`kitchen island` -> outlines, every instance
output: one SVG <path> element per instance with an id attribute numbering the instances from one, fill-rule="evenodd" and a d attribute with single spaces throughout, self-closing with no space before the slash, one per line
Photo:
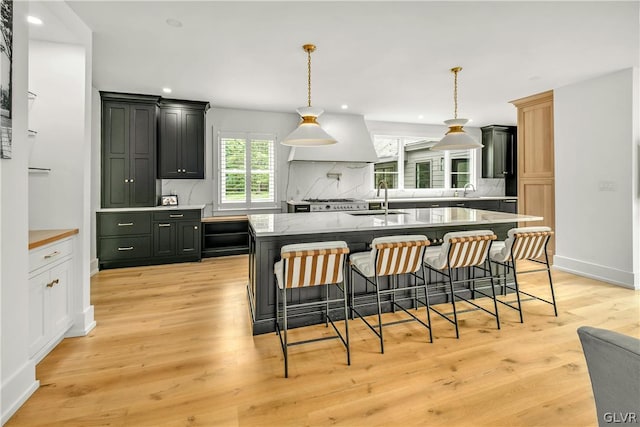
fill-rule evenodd
<path id="1" fill-rule="evenodd" d="M 541 217 L 464 208 L 424 208 L 420 209 L 390 209 L 388 214 L 372 212 L 335 212 L 249 215 L 249 283 L 247 289 L 250 302 L 253 335 L 275 331 L 275 281 L 273 266 L 280 256 L 280 248 L 285 245 L 297 243 L 340 240 L 346 241 L 352 253 L 366 251 L 371 240 L 376 237 L 400 234 L 425 234 L 434 245 L 440 244 L 445 233 L 452 231 L 492 229 L 500 239 L 505 239 L 507 231 L 519 222 L 543 220 Z M 320 296 L 318 288 L 291 289 L 289 296 L 293 301 L 302 301 Z M 291 326 L 298 326 L 321 322 L 321 313 L 298 317 Z M 443 302 L 445 294 L 436 289 L 434 295 L 430 293 L 431 303 Z M 363 283 L 355 282 L 356 291 L 364 290 Z"/>

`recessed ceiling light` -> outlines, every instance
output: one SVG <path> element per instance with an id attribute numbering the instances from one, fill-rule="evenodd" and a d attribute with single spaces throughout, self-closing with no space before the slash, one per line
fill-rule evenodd
<path id="1" fill-rule="evenodd" d="M 42 25 L 43 23 L 43 21 L 41 19 L 34 16 L 29 15 L 28 17 L 27 15 L 27 21 L 32 24 L 38 25 Z"/>
<path id="2" fill-rule="evenodd" d="M 169 17 L 166 21 L 166 22 L 169 26 L 176 27 L 182 27 L 182 22 L 176 19 L 170 18 Z"/>
<path id="3" fill-rule="evenodd" d="M 173 92 L 172 91 L 172 89 L 167 87 L 166 87 L 162 89 L 163 92 L 168 94 L 169 93 Z"/>
<path id="4" fill-rule="evenodd" d="M 418 115 L 418 119 L 422 119 L 425 117 L 422 115 Z"/>
<path id="5" fill-rule="evenodd" d="M 342 104 L 341 107 L 341 109 L 345 110 L 349 108 L 347 104 Z"/>

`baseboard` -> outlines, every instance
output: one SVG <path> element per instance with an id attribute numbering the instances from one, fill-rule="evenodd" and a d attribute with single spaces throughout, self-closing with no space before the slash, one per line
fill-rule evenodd
<path id="1" fill-rule="evenodd" d="M 86 336 L 90 331 L 94 329 L 96 325 L 96 321 L 94 319 L 94 306 L 90 305 L 85 311 L 80 313 L 76 313 L 73 325 L 65 335 L 65 337 L 77 337 Z"/>
<path id="2" fill-rule="evenodd" d="M 99 262 L 98 258 L 95 258 L 90 261 L 90 276 L 92 276 L 99 272 Z"/>
<path id="3" fill-rule="evenodd" d="M 554 255 L 553 267 L 559 270 L 578 275 L 602 281 L 631 289 L 639 289 L 633 273 L 582 261 L 566 257 Z"/>
<path id="4" fill-rule="evenodd" d="M 7 379 L 3 381 L 0 391 L 2 412 L 1 417 L 1 423 L 3 426 L 39 387 L 39 381 L 35 379 L 35 364 L 30 359 L 16 372 Z"/>

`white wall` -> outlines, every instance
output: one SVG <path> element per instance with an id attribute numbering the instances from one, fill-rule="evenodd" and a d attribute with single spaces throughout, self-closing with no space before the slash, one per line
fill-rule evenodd
<path id="1" fill-rule="evenodd" d="M 37 98 L 32 102 L 29 114 L 29 126 L 39 133 L 34 137 L 30 137 L 31 151 L 29 161 L 30 166 L 52 168 L 49 174 L 29 174 L 29 229 L 81 228 L 83 219 L 83 192 L 84 182 L 83 175 L 84 163 L 83 159 L 85 98 L 85 54 L 83 46 L 39 41 L 29 41 L 29 90 L 37 94 Z"/>
<path id="2" fill-rule="evenodd" d="M 14 2 L 13 53 L 13 88 L 12 110 L 13 158 L 0 160 L 1 187 L 0 192 L 1 265 L 0 272 L 1 313 L 1 373 L 0 408 L 3 424 L 39 385 L 35 380 L 35 366 L 28 358 L 28 229 L 28 151 L 27 124 L 28 58 L 28 33 L 24 17 L 27 12 L 28 4 L 24 2 Z"/>
<path id="3" fill-rule="evenodd" d="M 617 72 L 554 90 L 554 114 L 556 217 L 556 252 L 554 263 L 556 268 L 628 287 L 639 288 L 638 251 L 638 236 L 640 232 L 638 182 L 638 93 L 640 87 L 637 70 L 626 69 Z"/>

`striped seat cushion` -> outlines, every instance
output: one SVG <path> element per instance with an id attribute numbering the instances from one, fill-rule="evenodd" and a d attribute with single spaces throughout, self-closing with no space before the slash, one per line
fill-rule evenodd
<path id="1" fill-rule="evenodd" d="M 514 260 L 525 259 L 534 259 L 542 256 L 547 242 L 553 233 L 550 227 L 541 226 L 535 227 L 522 227 L 510 229 L 507 234 L 507 239 L 503 242 L 497 242 L 492 248 L 490 256 L 493 261 L 504 262 L 511 260 L 511 253 L 513 249 Z"/>
<path id="2" fill-rule="evenodd" d="M 427 252 L 424 259 L 425 263 L 435 269 L 456 268 L 471 266 L 480 265 L 485 261 L 488 253 L 491 241 L 496 239 L 494 232 L 490 230 L 476 230 L 472 231 L 451 232 L 446 234 L 443 239 L 443 243 L 440 247 L 438 252 L 432 251 Z"/>
<path id="3" fill-rule="evenodd" d="M 279 288 L 295 288 L 338 283 L 343 282 L 343 270 L 345 255 L 350 252 L 345 241 L 333 241 L 331 242 L 323 242 L 286 245 L 281 248 L 281 255 L 282 259 L 274 264 L 274 270 Z"/>
<path id="4" fill-rule="evenodd" d="M 368 252 L 357 253 L 350 256 L 350 264 L 368 278 L 376 275 L 383 276 L 415 272 L 420 268 L 424 250 L 429 244 L 427 237 L 423 235 L 408 235 L 404 236 L 387 236 L 373 239 L 371 244 L 372 250 Z"/>

